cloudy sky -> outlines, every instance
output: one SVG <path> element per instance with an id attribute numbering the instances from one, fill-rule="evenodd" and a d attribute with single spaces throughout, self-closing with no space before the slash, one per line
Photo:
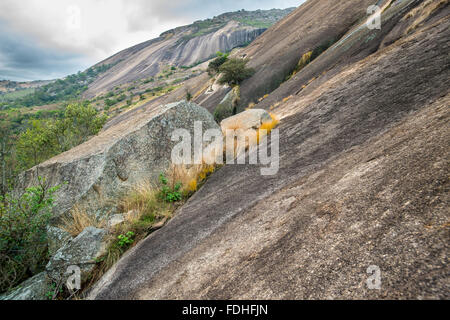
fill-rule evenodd
<path id="1" fill-rule="evenodd" d="M 189 24 L 196 20 L 210 18 L 225 12 L 243 9 L 249 10 L 279 8 L 297 6 L 304 1 L 298 0 L 0 0 L 0 79 L 20 80 L 53 79 L 83 70 L 119 51 L 133 45 L 156 37 L 162 32 L 181 25 Z"/>

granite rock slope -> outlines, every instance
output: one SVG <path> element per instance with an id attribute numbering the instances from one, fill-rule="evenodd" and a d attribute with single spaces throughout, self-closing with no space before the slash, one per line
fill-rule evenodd
<path id="1" fill-rule="evenodd" d="M 448 299 L 449 180 L 450 114 L 450 78 L 448 54 L 449 24 L 448 5 L 445 1 L 437 10 L 421 10 L 427 17 L 408 33 L 393 29 L 393 42 L 386 41 L 374 52 L 337 70 L 315 86 L 289 98 L 274 111 L 280 118 L 280 170 L 275 176 L 261 176 L 259 166 L 245 165 L 227 165 L 214 174 L 166 226 L 140 243 L 121 259 L 88 294 L 90 299 L 389 299 Z M 366 285 L 371 276 L 367 271 L 370 266 L 377 266 L 381 273 L 381 290 L 372 290 Z M 419 1 L 401 13 L 406 20 L 422 16 Z M 321 1 L 309 1 L 306 7 L 320 5 Z M 278 24 L 288 23 L 292 15 Z"/>

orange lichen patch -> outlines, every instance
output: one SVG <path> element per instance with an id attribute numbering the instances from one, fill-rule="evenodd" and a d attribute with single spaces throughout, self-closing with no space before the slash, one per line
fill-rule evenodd
<path id="1" fill-rule="evenodd" d="M 270 133 L 279 123 L 279 118 L 275 115 L 272 113 L 270 113 L 270 115 L 272 119 L 272 121 L 268 122 L 264 122 L 261 126 L 257 131 L 257 140 L 258 144 L 260 142 L 260 138 L 264 137 L 266 135 L 270 134 Z"/>

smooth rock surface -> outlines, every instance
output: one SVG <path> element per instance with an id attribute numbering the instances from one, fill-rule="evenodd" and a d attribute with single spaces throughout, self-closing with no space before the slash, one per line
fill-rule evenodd
<path id="1" fill-rule="evenodd" d="M 449 299 L 448 235 L 450 132 L 450 112 L 448 42 L 450 36 L 448 6 L 444 6 L 422 24 L 393 43 L 342 69 L 333 70 L 333 63 L 327 66 L 333 76 L 295 94 L 275 111 L 280 117 L 280 169 L 275 176 L 260 176 L 260 166 L 244 165 L 227 165 L 217 171 L 164 228 L 155 232 L 124 256 L 90 292 L 89 299 Z M 341 6 L 344 2 L 318 0 L 307 2 L 293 14 L 269 31 L 271 36 L 260 40 L 274 60 L 267 68 L 277 69 L 276 59 L 286 58 L 275 55 L 273 49 L 284 34 L 296 29 L 292 22 L 313 26 L 308 20 L 322 26 L 324 19 L 317 19 L 330 14 L 327 5 Z M 361 18 L 361 12 L 344 11 L 346 6 L 365 11 L 371 1 L 348 1 L 333 14 L 331 21 L 353 21 Z M 370 266 L 377 266 L 381 271 L 381 289 L 373 290 L 366 284 L 371 275 L 367 271 Z M 255 86 L 266 80 L 262 75 Z M 321 10 L 323 15 L 310 15 Z"/>

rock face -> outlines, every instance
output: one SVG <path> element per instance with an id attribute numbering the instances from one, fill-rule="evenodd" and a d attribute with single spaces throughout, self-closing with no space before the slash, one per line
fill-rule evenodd
<path id="1" fill-rule="evenodd" d="M 11 292 L 4 295 L 0 296 L 0 300 L 46 300 L 46 294 L 49 289 L 49 282 L 45 272 L 42 272 L 27 280 L 20 285 Z"/>
<path id="2" fill-rule="evenodd" d="M 49 255 L 52 256 L 62 247 L 68 242 L 72 240 L 72 236 L 67 232 L 59 228 L 52 226 L 47 226 L 47 233 L 48 245 Z"/>
<path id="3" fill-rule="evenodd" d="M 89 98 L 101 92 L 105 92 L 118 85 L 151 76 L 155 76 L 161 71 L 161 67 L 169 65 L 180 67 L 193 65 L 199 62 L 203 62 L 214 56 L 218 51 L 227 52 L 235 48 L 249 44 L 266 30 L 267 26 L 272 25 L 294 9 L 293 8 L 281 10 L 276 9 L 264 11 L 242 11 L 224 14 L 209 20 L 197 22 L 191 25 L 177 28 L 163 33 L 159 38 L 151 40 L 122 51 L 100 63 L 101 64 L 117 64 L 92 84 L 86 94 Z"/>
<path id="4" fill-rule="evenodd" d="M 125 220 L 125 218 L 123 214 L 115 214 L 110 217 L 109 217 L 108 221 L 107 226 L 109 229 L 113 228 L 118 225 L 122 224 Z"/>
<path id="5" fill-rule="evenodd" d="M 99 216 L 114 213 L 115 206 L 122 196 L 131 188 L 139 183 L 156 181 L 159 174 L 167 169 L 171 161 L 171 151 L 177 142 L 171 141 L 172 132 L 176 129 L 187 129 L 193 137 L 194 122 L 202 121 L 203 130 L 212 129 L 220 129 L 213 117 L 207 110 L 192 103 L 184 101 L 162 106 L 136 113 L 132 117 L 113 126 L 85 143 L 42 164 L 26 172 L 21 178 L 19 186 L 23 188 L 33 183 L 37 174 L 45 178 L 53 185 L 61 185 L 61 189 L 56 194 L 56 204 L 53 211 L 55 219 L 70 210 L 75 206 L 89 213 Z"/>
<path id="6" fill-rule="evenodd" d="M 239 95 L 239 87 L 235 87 L 226 94 L 214 110 L 214 117 L 217 122 L 221 122 L 223 119 L 228 118 L 236 114 L 237 110 L 237 106 L 240 98 Z"/>
<path id="7" fill-rule="evenodd" d="M 398 18 L 385 20 L 392 33 L 382 43 L 350 64 L 329 64 L 324 78 L 289 89 L 292 96 L 272 111 L 280 116 L 280 169 L 275 176 L 262 176 L 258 165 L 227 165 L 217 171 L 164 228 L 150 235 L 117 263 L 90 292 L 90 299 L 449 299 L 448 236 L 450 134 L 450 69 L 449 60 L 450 16 L 448 3 L 433 9 L 420 7 L 436 1 L 394 1 L 382 14 L 387 18 L 391 13 Z M 306 1 L 297 11 L 271 29 L 248 49 L 248 55 L 255 51 L 259 41 L 265 49 L 263 60 L 270 61 L 265 67 L 261 64 L 260 78 L 247 80 L 249 89 L 257 90 L 266 80 L 263 69 L 278 69 L 277 60 L 300 58 L 302 53 L 320 43 L 319 33 L 332 35 L 348 28 L 361 29 L 351 21 L 360 21 L 371 1 L 317 1 Z M 377 266 L 381 273 L 381 287 L 377 291 L 367 285 L 371 279 L 370 266 Z M 360 48 L 371 41 L 362 30 L 362 39 L 346 37 L 350 42 L 342 41 L 344 47 Z M 293 47 L 281 56 L 276 54 L 282 47 Z M 299 80 L 309 70 L 305 68 L 298 73 Z M 306 39 L 300 45 L 295 40 L 302 37 Z M 386 36 L 382 27 L 380 38 Z M 357 51 L 350 56 L 356 60 Z"/>
<path id="8" fill-rule="evenodd" d="M 56 283 L 65 282 L 65 278 L 69 276 L 65 274 L 70 266 L 76 266 L 80 268 L 82 282 L 85 278 L 93 269 L 96 263 L 96 259 L 100 257 L 105 253 L 106 245 L 105 238 L 107 234 L 105 230 L 92 227 L 88 227 L 74 239 L 66 244 L 56 252 L 47 265 L 46 270 L 49 277 L 51 279 Z"/>

